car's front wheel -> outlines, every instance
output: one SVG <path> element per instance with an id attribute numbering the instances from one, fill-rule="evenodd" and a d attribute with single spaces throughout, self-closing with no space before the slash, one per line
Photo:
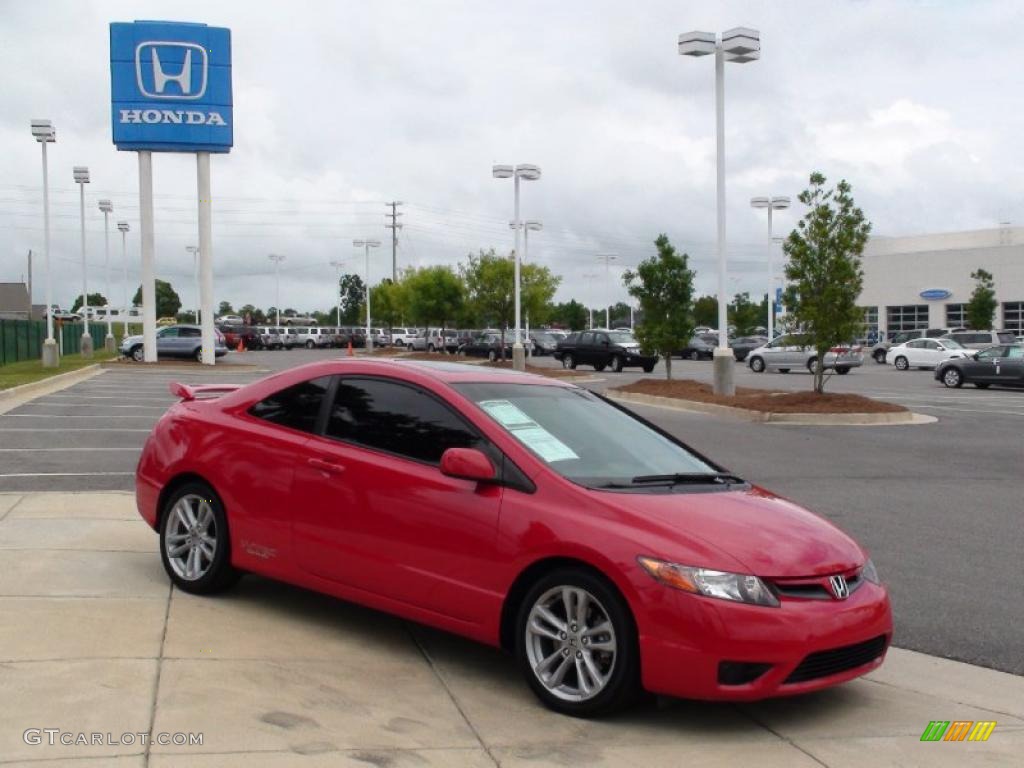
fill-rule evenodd
<path id="1" fill-rule="evenodd" d="M 134 361 L 139 362 L 144 362 L 145 357 L 144 354 L 144 349 L 143 345 L 136 345 L 131 351 L 131 356 Z"/>
<path id="2" fill-rule="evenodd" d="M 202 348 L 200 347 L 195 350 L 194 354 L 194 358 L 197 362 L 202 363 Z"/>
<path id="3" fill-rule="evenodd" d="M 315 342 L 311 340 L 307 340 L 305 344 L 306 348 L 309 349 L 313 349 L 315 346 Z"/>
<path id="4" fill-rule="evenodd" d="M 565 353 L 562 359 L 563 368 L 568 369 L 576 369 L 576 362 L 573 355 L 570 353 Z"/>
<path id="5" fill-rule="evenodd" d="M 886 360 L 886 350 L 880 349 L 875 351 L 873 355 L 875 362 L 879 364 L 884 364 Z"/>
<path id="6" fill-rule="evenodd" d="M 693 349 L 689 354 L 689 359 L 693 361 L 699 361 L 701 356 L 699 351 Z"/>
<path id="7" fill-rule="evenodd" d="M 634 622 L 625 601 L 609 583 L 597 574 L 581 568 L 567 568 L 551 572 L 534 584 L 520 607 L 517 624 L 517 659 L 529 685 L 546 706 L 561 713 L 581 717 L 600 715 L 625 707 L 634 701 L 640 691 L 638 647 Z"/>
<path id="8" fill-rule="evenodd" d="M 497 354 L 495 350 L 490 350 L 488 353 L 488 361 L 494 363 L 492 362 L 496 362 L 497 358 Z"/>
<path id="9" fill-rule="evenodd" d="M 624 362 L 622 356 L 618 355 L 614 355 L 611 359 L 611 367 L 614 372 L 621 372 L 624 366 Z"/>
<path id="10" fill-rule="evenodd" d="M 223 590 L 235 582 L 240 574 L 231 566 L 227 522 L 222 503 L 212 489 L 203 482 L 191 482 L 180 487 L 167 501 L 162 512 L 160 532 L 160 545 L 162 561 L 166 571 L 176 586 L 187 592 L 198 594 L 207 594 Z"/>
<path id="11" fill-rule="evenodd" d="M 897 370 L 903 371 L 907 371 L 909 368 L 909 363 L 908 359 L 904 356 L 898 356 L 894 361 L 894 365 Z"/>
<path id="12" fill-rule="evenodd" d="M 752 371 L 756 373 L 760 373 L 764 372 L 765 368 L 765 363 L 763 359 L 759 356 L 755 356 L 750 359 L 749 365 Z"/>
<path id="13" fill-rule="evenodd" d="M 963 383 L 963 375 L 957 368 L 951 367 L 942 373 L 942 380 L 945 386 L 949 388 L 960 388 Z"/>

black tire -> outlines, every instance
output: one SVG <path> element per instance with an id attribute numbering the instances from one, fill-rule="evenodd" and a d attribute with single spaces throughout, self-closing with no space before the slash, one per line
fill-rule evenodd
<path id="1" fill-rule="evenodd" d="M 873 354 L 874 359 L 877 364 L 885 364 L 886 354 L 887 353 L 885 349 L 878 349 Z"/>
<path id="2" fill-rule="evenodd" d="M 954 367 L 949 367 L 942 372 L 942 380 L 944 385 L 948 388 L 960 388 L 963 384 L 963 375 L 961 371 Z"/>
<path id="3" fill-rule="evenodd" d="M 586 569 L 570 567 L 556 570 L 541 577 L 530 589 L 519 608 L 516 624 L 516 658 L 527 683 L 544 705 L 553 710 L 571 716 L 585 718 L 608 714 L 632 705 L 641 696 L 639 650 L 636 626 L 628 605 L 615 588 L 602 576 Z M 584 590 L 600 604 L 592 610 L 603 610 L 613 628 L 616 646 L 615 654 L 607 681 L 602 689 L 592 697 L 583 701 L 572 701 L 555 695 L 538 678 L 528 656 L 527 625 L 533 605 L 547 593 L 560 587 L 570 587 Z M 576 675 L 574 671 L 566 674 Z"/>
<path id="4" fill-rule="evenodd" d="M 849 373 L 850 368 L 845 366 L 837 366 L 835 370 L 837 374 L 841 375 L 845 375 Z"/>
<path id="5" fill-rule="evenodd" d="M 162 563 L 174 585 L 186 592 L 197 594 L 212 594 L 223 590 L 234 584 L 242 574 L 230 563 L 230 545 L 227 521 L 222 503 L 212 488 L 204 482 L 196 481 L 181 486 L 168 498 L 161 511 L 160 524 L 160 550 Z M 168 554 L 168 533 L 176 524 L 175 506 L 186 497 L 198 497 L 207 502 L 212 512 L 216 544 L 212 561 L 201 577 L 194 579 L 185 578 L 174 569 Z"/>
<path id="6" fill-rule="evenodd" d="M 622 371 L 624 367 L 624 363 L 623 359 L 621 355 L 613 355 L 611 359 L 611 366 L 613 371 L 618 373 Z"/>
<path id="7" fill-rule="evenodd" d="M 595 371 L 599 372 L 603 372 L 606 368 L 606 364 L 601 363 L 603 364 L 594 364 L 594 367 Z"/>
<path id="8" fill-rule="evenodd" d="M 497 361 L 497 354 L 495 350 L 490 350 L 488 353 L 488 361 L 493 363 Z"/>
<path id="9" fill-rule="evenodd" d="M 432 353 L 436 351 L 434 346 L 433 344 L 429 344 L 427 350 Z"/>
<path id="10" fill-rule="evenodd" d="M 979 389 L 988 389 L 990 385 L 990 383 L 984 382 L 975 382 L 975 387 Z"/>
<path id="11" fill-rule="evenodd" d="M 763 373 L 765 370 L 765 363 L 763 358 L 759 356 L 755 356 L 751 358 L 750 357 L 749 366 L 754 373 Z"/>
<path id="12" fill-rule="evenodd" d="M 894 362 L 894 366 L 897 370 L 904 371 L 908 371 L 910 366 L 908 361 L 906 357 L 901 355 L 895 358 Z"/>
<path id="13" fill-rule="evenodd" d="M 643 367 L 643 371 L 646 373 L 650 373 L 654 372 L 655 364 L 645 364 Z"/>
<path id="14" fill-rule="evenodd" d="M 577 365 L 574 356 L 570 353 L 566 353 L 563 355 L 562 362 L 563 368 L 568 369 L 575 369 Z"/>
<path id="15" fill-rule="evenodd" d="M 698 361 L 702 358 L 700 352 L 696 350 L 692 350 L 689 354 L 689 359 L 693 361 Z"/>
<path id="16" fill-rule="evenodd" d="M 315 342 L 311 340 L 307 340 L 305 344 L 306 349 L 312 349 L 316 347 Z"/>
<path id="17" fill-rule="evenodd" d="M 144 345 L 135 345 L 131 350 L 130 355 L 134 361 L 139 362 L 144 362 L 145 358 L 144 353 Z"/>
<path id="18" fill-rule="evenodd" d="M 815 357 L 813 357 L 808 360 L 807 365 L 808 372 L 815 373 L 815 371 L 818 359 Z"/>
<path id="19" fill-rule="evenodd" d="M 193 354 L 193 356 L 196 362 L 202 363 L 202 348 L 198 347 Z"/>

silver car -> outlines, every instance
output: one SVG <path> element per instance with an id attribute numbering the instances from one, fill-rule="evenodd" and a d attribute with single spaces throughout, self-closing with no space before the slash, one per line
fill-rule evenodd
<path id="1" fill-rule="evenodd" d="M 787 334 L 779 337 L 771 342 L 751 351 L 748 357 L 748 364 L 755 373 L 773 370 L 783 373 L 802 368 L 813 372 L 817 363 L 817 354 L 815 350 L 805 345 L 799 337 Z M 861 366 L 863 362 L 862 347 L 845 345 L 831 348 L 826 354 L 824 360 L 824 369 L 834 369 L 836 373 L 845 374 L 852 368 Z"/>

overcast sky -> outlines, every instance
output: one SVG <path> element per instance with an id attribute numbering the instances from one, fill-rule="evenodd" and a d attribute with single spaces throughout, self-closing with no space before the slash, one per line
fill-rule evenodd
<path id="1" fill-rule="evenodd" d="M 281 305 L 307 310 L 334 305 L 332 260 L 346 259 L 351 271 L 364 270 L 350 240 L 377 236 L 386 246 L 373 253 L 372 280 L 390 275 L 391 256 L 384 201 L 404 200 L 398 256 L 400 266 L 456 262 L 479 248 L 511 249 L 512 183 L 491 178 L 492 163 L 537 163 L 544 177 L 522 187 L 522 216 L 545 224 L 531 239 L 529 257 L 565 276 L 559 296 L 597 304 L 625 297 L 616 268 L 607 279 L 595 256 L 611 252 L 627 267 L 651 254 L 659 231 L 691 255 L 699 292 L 714 291 L 715 173 L 713 59 L 677 55 L 679 32 L 749 26 L 761 31 L 762 60 L 726 68 L 726 136 L 730 290 L 763 291 L 766 284 L 766 218 L 748 206 L 751 195 L 798 195 L 812 169 L 849 180 L 877 235 L 898 235 L 989 227 L 1022 219 L 1020 39 L 1024 3 L 938 0 L 931 2 L 719 2 L 562 0 L 558 2 L 354 2 L 223 2 L 69 2 L 0 0 L 0 148 L 0 281 L 21 279 L 28 249 L 42 249 L 40 152 L 28 129 L 31 118 L 52 118 L 59 134 L 50 156 L 55 301 L 67 307 L 80 288 L 77 193 L 71 166 L 89 165 L 93 181 L 86 189 L 87 243 L 91 292 L 103 286 L 103 220 L 95 201 L 107 196 L 133 229 L 128 240 L 131 291 L 138 283 L 137 160 L 111 145 L 108 22 L 141 19 L 195 21 L 232 28 L 235 149 L 212 159 L 216 298 L 266 307 L 274 303 L 273 269 L 266 254 L 282 253 Z M 188 245 L 196 242 L 195 155 L 155 155 L 157 275 L 174 283 L 187 308 L 196 302 Z M 116 270 L 114 302 L 120 302 L 121 241 L 115 229 L 110 245 Z M 802 210 L 777 214 L 776 234 L 789 232 Z M 37 264 L 35 301 L 43 302 L 41 265 Z"/>

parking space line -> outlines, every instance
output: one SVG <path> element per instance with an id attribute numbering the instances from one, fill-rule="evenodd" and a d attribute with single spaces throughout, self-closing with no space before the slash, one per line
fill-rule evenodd
<path id="1" fill-rule="evenodd" d="M 66 427 L 53 429 L 43 428 L 13 427 L 0 427 L 0 432 L 24 432 L 28 433 L 47 432 L 120 432 L 149 433 L 151 429 L 133 428 L 70 428 Z"/>
<path id="2" fill-rule="evenodd" d="M 47 472 L 43 473 L 10 473 L 0 474 L 0 478 L 20 478 L 43 477 L 82 477 L 105 476 L 134 476 L 135 472 Z"/>
<path id="3" fill-rule="evenodd" d="M 992 409 L 977 409 L 961 408 L 950 406 L 922 404 L 913 405 L 916 408 L 923 408 L 940 409 L 954 411 L 974 413 L 980 413 L 994 415 L 1007 415 L 1024 417 L 1024 411 L 1007 411 Z"/>
<path id="4" fill-rule="evenodd" d="M 158 401 L 162 402 L 172 400 L 170 396 L 159 397 L 153 396 L 141 396 L 124 394 L 120 395 L 110 395 L 72 394 L 54 394 L 46 395 L 45 398 L 50 399 L 82 400 L 86 399 L 95 400 L 137 400 Z"/>
<path id="5" fill-rule="evenodd" d="M 28 452 L 82 452 L 86 451 L 93 452 L 110 451 L 133 452 L 137 452 L 141 450 L 141 446 L 119 448 L 111 447 L 57 447 L 35 448 L 0 448 L 0 453 L 7 452 L 15 452 L 19 453 Z"/>
<path id="6" fill-rule="evenodd" d="M 119 404 L 106 404 L 102 405 L 85 403 L 50 403 L 40 402 L 45 398 L 40 398 L 40 400 L 24 403 L 19 407 L 51 407 L 74 408 L 93 408 L 97 409 L 104 408 L 127 408 L 144 409 L 167 410 L 164 406 L 139 405 Z"/>
<path id="7" fill-rule="evenodd" d="M 45 418 L 68 419 L 92 419 L 96 420 L 113 419 L 145 419 L 152 422 L 154 417 L 146 415 L 133 415 L 121 414 L 99 415 L 80 415 L 58 414 L 35 414 L 9 413 L 0 414 L 0 419 L 9 418 Z"/>

